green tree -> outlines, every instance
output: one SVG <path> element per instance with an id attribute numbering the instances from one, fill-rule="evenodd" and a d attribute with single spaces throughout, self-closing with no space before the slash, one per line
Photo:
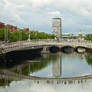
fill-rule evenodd
<path id="1" fill-rule="evenodd" d="M 24 30 L 20 30 L 15 32 L 10 32 L 12 31 L 8 30 L 8 38 L 9 42 L 15 42 L 19 40 L 20 40 L 20 36 L 21 36 L 21 40 L 27 40 L 29 36 L 29 32 L 28 32 Z M 36 39 L 55 39 L 55 35 L 44 33 L 45 32 L 32 31 L 30 34 L 30 39 L 34 40 L 33 39 L 35 40 Z M 7 29 L 0 29 L 0 40 L 4 41 L 5 31 Z"/>
<path id="2" fill-rule="evenodd" d="M 10 33 L 9 40 L 9 42 L 15 42 L 19 40 L 19 32 L 17 31 L 15 32 Z"/>
<path id="3" fill-rule="evenodd" d="M 92 34 L 88 35 L 86 35 L 85 40 L 89 40 L 92 41 Z"/>
<path id="4" fill-rule="evenodd" d="M 22 40 L 27 40 L 28 38 L 29 33 L 27 32 L 24 31 L 26 30 L 22 30 Z"/>
<path id="5" fill-rule="evenodd" d="M 6 29 L 0 29 L 0 40 L 2 40 L 3 42 L 4 38 L 4 30 Z"/>
<path id="6" fill-rule="evenodd" d="M 88 53 L 86 56 L 86 60 L 89 66 L 90 64 L 92 67 L 92 53 Z"/>

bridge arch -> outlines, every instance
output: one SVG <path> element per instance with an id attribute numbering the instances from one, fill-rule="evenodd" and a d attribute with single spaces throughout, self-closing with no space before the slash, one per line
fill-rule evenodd
<path id="1" fill-rule="evenodd" d="M 82 46 L 77 46 L 75 49 L 76 52 L 79 53 L 83 53 L 87 51 L 87 48 Z"/>
<path id="2" fill-rule="evenodd" d="M 74 51 L 74 47 L 68 45 L 66 46 L 61 47 L 61 52 L 68 53 L 72 53 Z"/>
<path id="3" fill-rule="evenodd" d="M 54 45 L 54 46 L 49 47 L 49 51 L 52 53 L 56 53 L 60 51 L 60 48 L 59 47 Z"/>

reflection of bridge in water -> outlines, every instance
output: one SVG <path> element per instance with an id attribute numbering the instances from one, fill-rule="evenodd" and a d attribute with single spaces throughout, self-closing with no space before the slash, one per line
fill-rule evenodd
<path id="1" fill-rule="evenodd" d="M 60 84 L 66 84 L 64 85 L 69 84 L 73 84 L 77 83 L 80 84 L 84 83 L 89 80 L 92 80 L 92 75 L 88 75 L 79 77 L 65 78 L 43 78 L 32 76 L 27 76 L 22 74 L 21 72 L 19 73 L 12 72 L 11 69 L 7 70 L 4 69 L 0 71 L 0 78 L 1 80 L 5 80 L 8 81 L 8 80 L 12 81 L 16 81 L 25 80 L 25 79 L 33 81 L 34 83 L 41 84 L 39 83 L 44 82 L 48 84 L 53 84 L 51 83 Z M 59 70 L 60 68 L 61 67 L 58 68 L 59 72 L 55 73 L 55 77 L 56 76 L 58 75 L 58 77 L 60 73 L 61 75 L 61 71 Z M 30 68 L 30 64 L 26 65 L 24 65 L 26 64 L 22 65 L 22 67 L 29 66 L 29 70 Z M 58 65 L 53 65 L 57 67 L 59 65 L 60 66 L 58 62 Z M 13 67 L 13 72 L 15 70 Z M 21 66 L 18 66 L 19 67 L 21 68 Z M 55 72 L 54 70 L 53 72 Z"/>
<path id="2" fill-rule="evenodd" d="M 92 76 L 90 75 L 81 77 L 67 78 L 59 78 L 61 79 L 55 78 L 43 78 L 33 77 L 21 75 L 11 72 L 4 70 L 3 73 L 0 73 L 0 79 L 4 79 L 8 81 L 9 80 L 14 81 L 18 81 L 26 79 L 33 81 L 33 82 L 38 84 L 42 82 L 44 82 L 48 84 L 56 83 L 57 84 L 66 84 L 64 85 L 69 84 L 73 84 L 77 83 L 80 84 L 84 83 L 89 80 L 92 79 Z"/>
<path id="3" fill-rule="evenodd" d="M 79 77 L 65 78 L 57 78 L 62 75 L 62 59 L 61 61 L 62 57 L 60 57 L 56 60 L 58 60 L 56 64 L 56 62 L 52 62 L 52 73 L 55 78 L 48 78 L 42 77 L 42 78 L 34 76 L 29 76 L 29 74 L 25 75 L 26 74 L 22 73 L 26 68 L 30 74 L 31 65 L 30 67 L 30 63 L 31 64 L 33 64 L 33 67 L 35 63 L 33 62 L 34 60 L 31 62 L 33 63 L 30 62 L 24 63 L 17 65 L 14 66 L 16 67 L 11 67 L 7 69 L 9 70 L 4 69 L 0 70 L 0 79 L 6 80 L 9 81 L 7 80 L 16 81 L 14 80 L 18 81 L 26 79 L 30 80 L 38 84 L 43 81 L 49 84 L 56 83 L 57 84 L 61 84 L 59 83 L 64 84 L 70 84 L 79 83 L 77 84 L 81 83 L 85 83 L 87 80 L 91 80 L 92 79 L 92 75 L 81 76 Z M 40 63 L 42 64 L 46 63 L 44 62 Z M 44 58 L 47 58 L 45 55 Z M 37 62 L 38 64 L 41 62 Z M 37 63 L 36 65 L 38 66 Z M 50 57 L 51 59 L 51 56 Z M 35 61 L 36 63 L 36 60 Z M 56 69 L 53 69 L 54 68 Z M 17 70 L 19 71 L 16 71 Z"/>
<path id="4" fill-rule="evenodd" d="M 32 77 L 26 76 L 19 74 L 6 70 L 1 70 L 0 75 L 0 79 L 15 80 L 19 80 L 26 79 L 30 79 Z"/>

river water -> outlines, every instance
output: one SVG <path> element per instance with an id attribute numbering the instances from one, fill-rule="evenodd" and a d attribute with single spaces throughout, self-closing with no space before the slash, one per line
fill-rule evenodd
<path id="1" fill-rule="evenodd" d="M 1 72 L 5 70 L 10 71 L 12 73 L 20 75 L 31 76 L 40 77 L 41 79 L 44 78 L 43 80 L 35 79 L 37 80 L 25 79 L 19 80 L 17 81 L 8 77 L 7 76 L 8 72 L 6 72 L 6 77 L 0 80 L 0 92 L 92 92 L 92 79 L 76 80 L 72 80 L 72 82 L 70 82 L 66 80 L 62 81 L 57 79 L 64 78 L 80 77 L 83 76 L 92 75 L 92 53 L 78 54 L 79 53 L 66 54 L 62 53 L 58 53 L 56 54 L 44 54 L 39 56 L 34 59 L 28 59 L 23 61 L 22 59 L 7 60 L 8 63 L 5 65 L 1 65 L 0 72 L 0 74 L 2 74 Z M 45 80 L 45 78 L 49 78 L 49 80 Z M 55 80 L 52 79 L 55 78 Z M 22 58 L 21 56 L 20 58 Z"/>

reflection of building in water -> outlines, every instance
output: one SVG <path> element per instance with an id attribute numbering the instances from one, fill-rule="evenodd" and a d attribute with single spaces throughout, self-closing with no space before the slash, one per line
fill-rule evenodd
<path id="1" fill-rule="evenodd" d="M 61 76 L 61 67 L 62 69 L 61 65 L 62 61 L 62 56 L 59 56 L 59 57 L 56 62 L 53 62 L 52 65 L 52 73 L 54 77 L 58 77 Z"/>

